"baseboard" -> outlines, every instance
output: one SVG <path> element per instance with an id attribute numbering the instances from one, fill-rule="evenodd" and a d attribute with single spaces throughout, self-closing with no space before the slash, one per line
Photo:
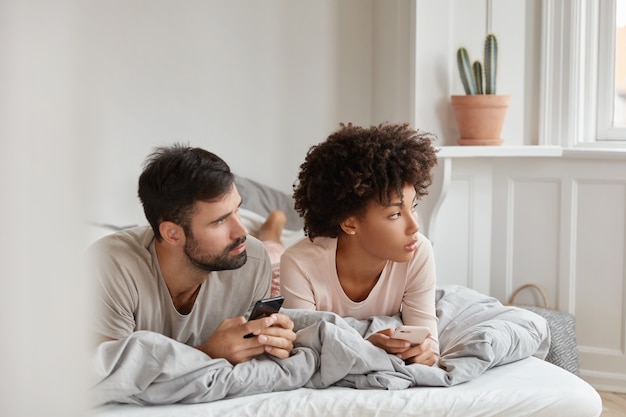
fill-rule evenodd
<path id="1" fill-rule="evenodd" d="M 626 393 L 626 375 L 615 373 L 586 370 L 580 369 L 580 377 L 593 386 L 596 390 L 613 392 Z"/>

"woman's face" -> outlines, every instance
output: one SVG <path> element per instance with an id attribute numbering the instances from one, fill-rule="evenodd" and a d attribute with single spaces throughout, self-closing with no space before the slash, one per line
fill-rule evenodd
<path id="1" fill-rule="evenodd" d="M 402 195 L 393 195 L 387 207 L 373 201 L 369 203 L 364 216 L 356 220 L 356 233 L 354 237 L 358 239 L 361 247 L 368 253 L 377 258 L 399 262 L 406 262 L 411 259 L 417 247 L 417 234 L 419 230 L 416 208 L 416 192 L 413 186 L 406 183 L 402 191 Z"/>

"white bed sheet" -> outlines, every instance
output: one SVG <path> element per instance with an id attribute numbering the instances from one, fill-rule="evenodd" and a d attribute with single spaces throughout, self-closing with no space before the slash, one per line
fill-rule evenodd
<path id="1" fill-rule="evenodd" d="M 319 390 L 302 388 L 292 391 L 261 394 L 203 404 L 183 405 L 143 406 L 112 404 L 92 410 L 90 417 L 238 417 L 257 416 L 306 417 L 335 416 L 339 417 L 426 416 L 459 416 L 468 417 L 503 416 L 590 417 L 601 416 L 602 404 L 599 394 L 584 380 L 554 365 L 533 357 L 491 369 L 472 381 L 451 387 L 424 387 L 395 391 L 369 390 L 358 390 L 347 388 L 334 388 Z"/>

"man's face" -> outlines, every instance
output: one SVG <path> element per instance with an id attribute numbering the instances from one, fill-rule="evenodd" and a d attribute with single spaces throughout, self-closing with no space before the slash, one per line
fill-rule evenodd
<path id="1" fill-rule="evenodd" d="M 244 265 L 247 260 L 246 247 L 246 237 L 248 233 L 245 227 L 241 224 L 238 210 L 241 203 L 241 198 L 234 184 L 230 191 L 219 200 L 208 202 L 199 201 L 195 203 L 185 241 L 184 251 L 190 262 L 197 268 L 207 271 L 229 270 L 239 268 Z"/>

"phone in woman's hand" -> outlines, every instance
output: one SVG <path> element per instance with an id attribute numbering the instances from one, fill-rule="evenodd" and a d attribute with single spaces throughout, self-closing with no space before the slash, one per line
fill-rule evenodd
<path id="1" fill-rule="evenodd" d="M 416 345 L 421 344 L 430 334 L 430 328 L 423 326 L 414 326 L 402 325 L 395 329 L 394 333 L 392 334 L 391 338 L 405 340 L 410 342 L 411 344 Z"/>

